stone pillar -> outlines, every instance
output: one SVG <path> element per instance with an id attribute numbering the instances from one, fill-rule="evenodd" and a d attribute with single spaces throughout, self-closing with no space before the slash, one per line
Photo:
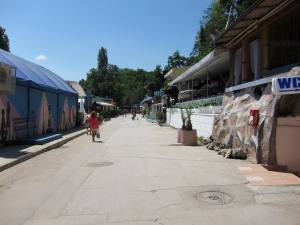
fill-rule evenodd
<path id="1" fill-rule="evenodd" d="M 261 66 L 261 71 L 263 75 L 269 70 L 269 32 L 267 27 L 264 27 L 262 31 L 262 54 L 261 61 L 262 59 Z"/>
<path id="2" fill-rule="evenodd" d="M 242 43 L 242 80 L 241 78 L 242 83 L 244 83 L 250 81 L 251 81 L 250 64 L 250 55 L 249 46 L 249 42 L 244 40 Z"/>

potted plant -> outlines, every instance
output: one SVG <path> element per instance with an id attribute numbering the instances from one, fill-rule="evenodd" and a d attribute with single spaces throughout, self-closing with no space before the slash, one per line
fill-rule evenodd
<path id="1" fill-rule="evenodd" d="M 182 108 L 180 108 L 181 114 L 182 124 L 182 128 L 178 129 L 177 136 L 177 143 L 181 143 L 182 130 L 186 129 L 185 128 L 186 118 L 185 116 Z"/>
<path id="2" fill-rule="evenodd" d="M 182 114 L 184 114 L 183 110 L 181 110 L 182 118 L 185 118 L 183 122 L 184 122 L 184 124 L 180 132 L 180 142 L 184 145 L 189 146 L 193 146 L 197 145 L 197 130 L 193 129 L 191 120 L 192 110 L 191 108 L 185 107 L 185 111 L 186 117 Z"/>
<path id="3" fill-rule="evenodd" d="M 160 126 L 165 122 L 164 119 L 164 113 L 162 112 L 157 112 L 156 114 L 156 118 L 159 126 L 160 124 Z"/>

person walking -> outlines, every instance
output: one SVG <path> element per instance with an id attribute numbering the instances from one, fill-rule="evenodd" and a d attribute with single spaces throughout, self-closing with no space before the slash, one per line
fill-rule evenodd
<path id="1" fill-rule="evenodd" d="M 95 111 L 92 111 L 90 115 L 89 122 L 88 120 L 91 131 L 92 135 L 92 139 L 93 143 L 95 141 L 95 137 L 97 134 L 99 126 L 99 121 L 97 117 L 97 115 Z"/>

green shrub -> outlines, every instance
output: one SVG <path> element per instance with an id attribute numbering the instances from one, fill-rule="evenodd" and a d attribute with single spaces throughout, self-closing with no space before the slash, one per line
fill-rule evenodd
<path id="1" fill-rule="evenodd" d="M 198 141 L 201 143 L 203 143 L 203 140 L 206 138 L 202 136 L 200 136 L 199 138 L 198 136 Z"/>
<path id="2" fill-rule="evenodd" d="M 163 112 L 158 112 L 157 111 L 156 116 L 157 121 L 162 122 L 164 122 L 165 118 L 165 116 Z"/>

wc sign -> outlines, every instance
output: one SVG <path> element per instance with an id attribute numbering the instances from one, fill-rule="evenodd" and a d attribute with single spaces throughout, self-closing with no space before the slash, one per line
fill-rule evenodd
<path id="1" fill-rule="evenodd" d="M 300 76 L 286 76 L 288 77 L 283 77 L 273 78 L 272 81 L 272 92 L 275 94 L 282 94 L 280 95 L 289 94 L 299 94 L 300 92 Z"/>

